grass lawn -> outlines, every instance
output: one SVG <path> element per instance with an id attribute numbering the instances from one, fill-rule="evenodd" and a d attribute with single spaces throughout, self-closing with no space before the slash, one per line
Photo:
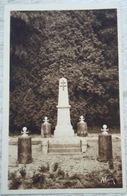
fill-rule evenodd
<path id="1" fill-rule="evenodd" d="M 121 153 L 121 141 L 117 136 L 113 140 L 113 166 L 111 161 L 109 162 L 100 162 L 97 160 L 98 154 L 98 143 L 97 139 L 92 140 L 88 140 L 88 147 L 86 153 L 76 155 L 42 155 L 41 148 L 40 144 L 32 146 L 32 152 L 33 162 L 24 166 L 20 164 L 16 164 L 17 158 L 17 145 L 10 145 L 9 148 L 9 189 L 46 189 L 53 188 L 51 189 L 66 188 L 115 188 L 122 187 L 122 176 Z"/>

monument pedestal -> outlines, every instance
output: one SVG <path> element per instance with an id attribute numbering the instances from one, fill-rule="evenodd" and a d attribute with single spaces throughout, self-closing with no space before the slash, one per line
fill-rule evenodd
<path id="1" fill-rule="evenodd" d="M 20 136 L 18 139 L 18 163 L 21 164 L 27 164 L 32 162 L 32 148 L 31 137 L 29 136 Z"/>
<path id="2" fill-rule="evenodd" d="M 82 137 L 86 137 L 88 135 L 87 128 L 87 123 L 83 120 L 85 120 L 83 116 L 80 116 L 80 122 L 77 123 L 77 135 Z"/>
<path id="3" fill-rule="evenodd" d="M 86 152 L 87 148 L 87 138 L 82 137 L 84 138 L 79 137 L 75 136 L 77 137 L 68 138 L 64 137 L 65 138 L 43 138 L 42 141 L 42 154 L 60 154 L 62 155 L 67 154 L 65 155 L 74 154 L 80 154 Z"/>
<path id="4" fill-rule="evenodd" d="M 98 145 L 99 156 L 98 159 L 100 161 L 108 161 L 112 160 L 113 157 L 112 152 L 112 138 L 111 134 L 105 135 L 99 134 Z"/>

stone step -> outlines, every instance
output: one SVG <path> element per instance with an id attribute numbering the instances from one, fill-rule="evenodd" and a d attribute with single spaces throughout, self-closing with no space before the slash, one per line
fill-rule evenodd
<path id="1" fill-rule="evenodd" d="M 80 143 L 78 144 L 55 144 L 49 143 L 48 146 L 50 148 L 80 148 L 81 147 Z"/>
<path id="2" fill-rule="evenodd" d="M 81 148 L 48 148 L 48 153 L 70 153 L 75 152 L 73 153 L 81 152 Z"/>
<path id="3" fill-rule="evenodd" d="M 49 155 L 65 155 L 72 156 L 77 155 L 81 155 L 82 152 L 48 152 Z"/>

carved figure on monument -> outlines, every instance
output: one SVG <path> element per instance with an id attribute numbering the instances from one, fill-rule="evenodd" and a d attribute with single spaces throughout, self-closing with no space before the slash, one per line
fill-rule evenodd
<path id="1" fill-rule="evenodd" d="M 67 137 L 67 138 L 71 136 L 72 138 L 74 135 L 74 131 L 71 124 L 70 115 L 70 108 L 71 106 L 69 105 L 68 88 L 67 79 L 63 77 L 59 80 L 59 93 L 58 97 L 57 114 L 57 123 L 56 128 L 54 132 L 54 137 Z"/>
<path id="2" fill-rule="evenodd" d="M 51 124 L 47 121 L 49 121 L 48 118 L 49 117 L 44 117 L 44 121 L 43 119 L 44 123 L 42 123 L 41 128 L 41 136 L 44 137 L 51 137 Z"/>
<path id="3" fill-rule="evenodd" d="M 87 123 L 85 122 L 85 118 L 82 116 L 81 115 L 79 120 L 81 121 L 77 123 L 77 136 L 79 136 L 84 137 L 88 135 L 87 128 Z"/>

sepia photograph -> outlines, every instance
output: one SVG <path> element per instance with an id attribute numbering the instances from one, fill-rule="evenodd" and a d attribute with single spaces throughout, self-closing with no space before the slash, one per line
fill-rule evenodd
<path id="1" fill-rule="evenodd" d="M 121 192 L 124 188 L 123 151 L 122 153 L 123 137 L 121 115 L 120 72 L 119 55 L 118 16 L 118 12 L 117 8 L 110 8 L 94 9 L 90 9 L 44 10 L 12 9 L 9 13 L 9 28 L 8 46 L 9 54 L 4 58 L 8 58 L 8 98 L 6 97 L 8 104 L 8 112 L 6 125 L 7 155 L 7 187 L 8 193 L 37 193 L 37 191 L 52 191 L 56 192 L 72 190 L 73 193 L 94 190 L 98 192 L 108 191 Z"/>

